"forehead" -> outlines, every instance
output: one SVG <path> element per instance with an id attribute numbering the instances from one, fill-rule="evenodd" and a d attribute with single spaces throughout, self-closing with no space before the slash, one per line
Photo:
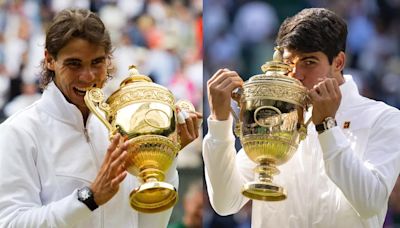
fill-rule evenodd
<path id="1" fill-rule="evenodd" d="M 93 43 L 81 38 L 74 38 L 67 42 L 66 44 L 59 52 L 57 56 L 57 57 L 61 59 L 70 58 L 75 58 L 84 60 L 87 59 L 92 59 L 107 55 L 106 54 L 105 49 L 102 45 L 100 45 Z"/>
<path id="2" fill-rule="evenodd" d="M 304 59 L 302 58 L 312 57 L 318 59 L 322 59 L 320 60 L 327 58 L 327 57 L 324 53 L 320 51 L 316 52 L 307 52 L 309 53 L 300 52 L 292 50 L 285 48 L 283 52 L 283 59 L 295 60 Z"/>

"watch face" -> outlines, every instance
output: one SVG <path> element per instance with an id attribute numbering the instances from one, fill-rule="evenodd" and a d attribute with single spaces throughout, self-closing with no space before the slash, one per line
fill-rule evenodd
<path id="1" fill-rule="evenodd" d="M 334 127 L 335 125 L 335 121 L 331 120 L 329 120 L 327 124 L 326 122 L 327 127 L 330 128 Z"/>
<path id="2" fill-rule="evenodd" d="M 87 200 L 91 195 L 90 191 L 88 190 L 90 189 L 84 188 L 79 191 L 79 195 L 82 200 Z"/>
<path id="3" fill-rule="evenodd" d="M 328 119 L 326 123 L 327 129 L 328 129 L 332 128 L 336 126 L 336 121 L 333 119 Z"/>

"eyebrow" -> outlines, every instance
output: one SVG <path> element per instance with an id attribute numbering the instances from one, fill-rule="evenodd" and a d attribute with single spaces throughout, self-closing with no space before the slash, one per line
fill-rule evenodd
<path id="1" fill-rule="evenodd" d="M 311 60 L 320 60 L 315 56 L 307 56 L 300 58 L 300 61 Z"/>
<path id="2" fill-rule="evenodd" d="M 73 58 L 68 58 L 63 61 L 64 63 L 67 62 L 77 61 L 82 62 L 82 61 L 81 59 L 72 57 Z M 101 56 L 99 57 L 98 57 L 90 61 L 92 61 L 105 60 L 106 58 L 105 56 Z"/>
<path id="3" fill-rule="evenodd" d="M 66 59 L 62 62 L 67 62 L 76 61 L 80 61 L 81 63 L 81 60 L 77 58 L 68 58 Z"/>
<path id="4" fill-rule="evenodd" d="M 104 56 L 100 56 L 102 57 L 98 57 L 92 60 L 93 61 L 104 60 L 107 58 Z"/>

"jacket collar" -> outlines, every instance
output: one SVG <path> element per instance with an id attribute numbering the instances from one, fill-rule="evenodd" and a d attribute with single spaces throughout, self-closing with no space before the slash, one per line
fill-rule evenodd
<path id="1" fill-rule="evenodd" d="M 62 93 L 55 84 L 54 82 L 51 82 L 46 88 L 43 93 L 39 107 L 45 112 L 49 115 L 58 120 L 69 124 L 79 128 L 80 129 L 84 129 L 83 117 L 79 109 L 74 105 L 68 102 Z"/>
<path id="2" fill-rule="evenodd" d="M 341 93 L 342 97 L 341 102 L 339 106 L 338 112 L 339 112 L 358 103 L 360 101 L 356 101 L 362 96 L 359 93 L 358 87 L 357 86 L 351 75 L 344 75 L 345 81 L 346 82 L 339 86 Z"/>

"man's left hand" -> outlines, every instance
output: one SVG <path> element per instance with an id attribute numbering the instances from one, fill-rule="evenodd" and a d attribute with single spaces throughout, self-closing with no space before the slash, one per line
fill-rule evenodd
<path id="1" fill-rule="evenodd" d="M 312 115 L 312 120 L 315 125 L 319 124 L 323 122 L 325 118 L 330 117 L 334 118 L 339 107 L 341 100 L 341 94 L 337 80 L 332 78 L 327 78 L 322 81 L 316 85 L 309 91 L 309 95 L 313 106 Z"/>

